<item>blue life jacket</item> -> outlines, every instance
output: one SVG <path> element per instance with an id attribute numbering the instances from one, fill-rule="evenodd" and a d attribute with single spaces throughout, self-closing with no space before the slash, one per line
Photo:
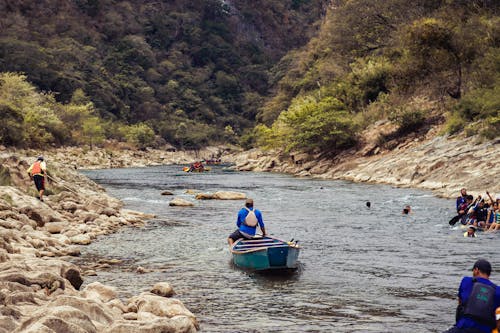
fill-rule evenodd
<path id="1" fill-rule="evenodd" d="M 486 325 L 492 328 L 496 327 L 495 314 L 495 304 L 494 306 L 495 299 L 496 287 L 474 280 L 472 290 L 463 309 L 463 316 L 468 317 L 479 323 Z"/>

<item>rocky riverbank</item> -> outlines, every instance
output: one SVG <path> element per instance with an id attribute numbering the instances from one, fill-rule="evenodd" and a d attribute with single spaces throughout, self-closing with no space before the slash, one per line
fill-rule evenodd
<path id="1" fill-rule="evenodd" d="M 75 167 L 85 166 L 80 158 L 74 157 L 69 151 L 61 150 L 47 158 L 53 181 L 48 187 L 48 194 L 43 202 L 36 199 L 36 191 L 26 172 L 29 165 L 37 154 L 23 155 L 20 151 L 14 154 L 4 151 L 0 157 L 0 332 L 195 332 L 198 328 L 197 318 L 178 300 L 172 297 L 173 291 L 167 282 L 159 283 L 148 292 L 144 292 L 124 302 L 119 298 L 117 289 L 95 282 L 82 288 L 84 275 L 93 274 L 69 262 L 71 257 L 80 255 L 79 246 L 87 244 L 100 235 L 112 233 L 124 226 L 140 227 L 152 216 L 123 209 L 121 202 L 108 196 L 101 187 L 75 171 Z M 121 167 L 143 162 L 130 156 L 119 162 Z M 90 163 L 94 166 L 106 166 L 97 161 Z"/>
<path id="2" fill-rule="evenodd" d="M 255 171 L 281 172 L 303 177 L 315 177 L 327 179 L 338 179 L 362 182 L 380 183 L 431 190 L 438 196 L 451 198 L 459 195 L 460 188 L 465 187 L 469 193 L 485 195 L 485 190 L 500 196 L 500 184 L 498 177 L 500 170 L 500 139 L 482 142 L 475 138 L 436 136 L 436 130 L 430 132 L 427 138 L 409 140 L 399 143 L 390 149 L 385 149 L 375 143 L 367 143 L 360 149 L 348 151 L 328 158 L 317 155 L 294 153 L 285 154 L 281 151 L 264 152 L 255 150 L 234 154 L 229 158 L 238 170 Z"/>
<path id="3" fill-rule="evenodd" d="M 205 158 L 222 156 L 224 162 L 235 163 L 235 168 L 239 170 L 289 173 L 298 176 L 392 184 L 398 186 L 430 189 L 438 196 L 455 197 L 462 186 L 474 194 L 483 194 L 487 190 L 496 195 L 500 194 L 500 184 L 496 180 L 500 171 L 500 140 L 481 142 L 476 138 L 446 137 L 430 132 L 427 137 L 399 142 L 388 149 L 373 143 L 366 143 L 360 148 L 330 157 L 278 151 L 265 152 L 257 150 L 232 152 L 225 148 L 210 148 L 197 152 L 179 152 L 160 150 L 149 150 L 61 148 L 42 152 L 33 150 L 17 151 L 0 150 L 0 306 L 0 332 L 195 332 L 198 328 L 197 319 L 181 302 L 171 297 L 174 293 L 166 281 L 123 303 L 118 296 L 118 290 L 96 282 L 82 288 L 84 275 L 96 273 L 70 263 L 70 258 L 80 254 L 79 246 L 87 244 L 100 235 L 112 233 L 124 226 L 140 227 L 152 216 L 123 209 L 121 202 L 108 196 L 101 187 L 78 173 L 77 169 L 133 167 L 167 164 L 186 164 Z M 25 171 L 40 153 L 45 155 L 53 180 L 44 203 L 36 199 L 36 192 Z"/>

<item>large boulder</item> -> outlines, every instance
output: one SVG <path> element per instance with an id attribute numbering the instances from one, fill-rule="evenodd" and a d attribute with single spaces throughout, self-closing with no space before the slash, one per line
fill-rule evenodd
<path id="1" fill-rule="evenodd" d="M 90 318 L 84 313 L 73 307 L 61 305 L 63 306 L 60 306 L 48 308 L 43 308 L 37 311 L 30 319 L 26 321 L 17 329 L 13 332 L 56 332 L 93 333 L 97 333 L 98 331 Z"/>
<path id="2" fill-rule="evenodd" d="M 129 302 L 129 308 L 132 304 L 137 307 L 137 311 L 139 319 L 145 315 L 151 314 L 158 317 L 172 318 L 176 316 L 183 316 L 188 317 L 196 328 L 198 328 L 198 323 L 196 317 L 186 308 L 182 302 L 177 299 L 158 296 L 150 293 L 143 293 L 134 297 Z"/>
<path id="3" fill-rule="evenodd" d="M 168 282 L 159 282 L 154 285 L 151 291 L 154 294 L 164 297 L 170 297 L 176 294 L 172 287 Z"/>
<path id="4" fill-rule="evenodd" d="M 132 332 L 137 333 L 193 333 L 197 332 L 197 328 L 189 318 L 184 316 L 177 316 L 169 319 L 165 318 L 156 318 L 152 320 L 143 321 L 137 320 L 129 320 L 116 322 L 110 327 L 103 332 L 107 333 L 128 333 Z"/>
<path id="5" fill-rule="evenodd" d="M 179 206 L 183 207 L 194 206 L 194 205 L 195 204 L 190 201 L 180 198 L 177 197 L 175 198 L 169 202 L 169 206 Z"/>
<path id="6" fill-rule="evenodd" d="M 229 191 L 217 191 L 217 192 L 210 194 L 212 193 L 200 193 L 196 194 L 195 198 L 199 200 L 209 200 L 213 199 L 218 200 L 243 200 L 247 198 L 245 194 L 244 193 Z"/>
<path id="7" fill-rule="evenodd" d="M 118 297 L 117 292 L 115 287 L 107 286 L 102 284 L 98 282 L 93 282 L 85 287 L 83 291 L 83 296 L 90 299 L 99 300 L 104 303 L 108 302 Z"/>
<path id="8" fill-rule="evenodd" d="M 63 222 L 49 222 L 51 223 L 46 223 L 45 226 L 44 226 L 47 231 L 52 234 L 58 234 L 60 233 L 66 228 L 67 224 L 68 223 Z"/>

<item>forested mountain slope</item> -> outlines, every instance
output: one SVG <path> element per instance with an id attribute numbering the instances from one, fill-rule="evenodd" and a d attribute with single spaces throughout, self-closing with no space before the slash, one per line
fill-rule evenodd
<path id="1" fill-rule="evenodd" d="M 63 0 L 28 1 L 0 0 L 0 144 L 38 147 L 47 144 L 96 144 L 107 138 L 130 142 L 139 147 L 168 142 L 182 148 L 198 148 L 210 143 L 239 142 L 245 147 L 258 146 L 334 154 L 338 151 L 358 146 L 363 139 L 363 130 L 374 124 L 384 124 L 384 131 L 375 136 L 378 144 L 390 148 L 395 139 L 422 135 L 435 124 L 444 124 L 445 131 L 494 138 L 500 135 L 500 2 L 491 0 L 291 0 L 281 1 L 211 0 L 175 1 Z"/>
<path id="2" fill-rule="evenodd" d="M 26 103 L 33 108 L 56 109 L 53 122 L 43 125 L 40 131 L 49 133 L 46 140 L 34 140 L 11 133 L 2 134 L 4 144 L 79 143 L 79 137 L 85 136 L 122 138 L 135 129 L 143 136 L 151 136 L 151 129 L 168 142 L 187 147 L 194 147 L 219 140 L 232 140 L 246 128 L 253 127 L 256 113 L 269 91 L 268 71 L 287 51 L 306 44 L 317 28 L 317 22 L 326 10 L 326 0 L 269 1 L 265 0 L 177 0 L 173 1 L 133 0 L 126 1 L 110 0 L 0 0 L 0 72 L 26 73 L 25 77 L 3 76 L 12 91 L 19 91 L 18 84 L 30 83 L 43 92 L 49 92 L 52 96 L 30 95 L 39 102 Z M 8 119 L 3 120 L 5 124 L 15 125 L 23 117 L 26 121 L 28 112 L 15 101 L 24 96 L 6 97 L 4 90 L 4 99 L 0 106 Z M 53 104 L 71 105 L 74 123 L 76 118 L 85 119 L 68 133 L 56 120 L 67 117 L 68 107 Z M 34 131 L 38 125 L 32 124 L 23 129 Z M 118 129 L 116 123 L 124 124 Z"/>
<path id="3" fill-rule="evenodd" d="M 418 0 L 414 1 L 398 0 L 350 0 L 331 3 L 318 34 L 303 49 L 288 54 L 273 70 L 277 79 L 274 97 L 267 102 L 257 117 L 264 124 L 257 127 L 252 139 L 262 146 L 330 153 L 355 146 L 360 142 L 362 131 L 374 123 L 384 123 L 386 130 L 375 139 L 380 146 L 401 137 L 421 136 L 434 124 L 444 125 L 445 131 L 452 133 L 463 131 L 468 135 L 479 134 L 487 138 L 500 137 L 500 2 L 485 0 Z"/>

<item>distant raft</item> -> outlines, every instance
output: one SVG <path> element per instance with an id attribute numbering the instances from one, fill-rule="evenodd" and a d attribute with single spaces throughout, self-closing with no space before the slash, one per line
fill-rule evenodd
<path id="1" fill-rule="evenodd" d="M 231 249 L 234 264 L 239 267 L 247 269 L 260 271 L 267 270 L 278 270 L 293 269 L 297 268 L 297 263 L 299 254 L 301 247 L 295 242 L 286 242 L 273 237 L 265 236 L 267 237 L 256 238 L 248 240 L 240 239 L 234 243 Z"/>
<path id="2" fill-rule="evenodd" d="M 207 172 L 211 171 L 211 169 L 210 167 L 206 167 L 194 169 L 189 167 L 183 167 L 183 171 L 186 172 Z"/>

